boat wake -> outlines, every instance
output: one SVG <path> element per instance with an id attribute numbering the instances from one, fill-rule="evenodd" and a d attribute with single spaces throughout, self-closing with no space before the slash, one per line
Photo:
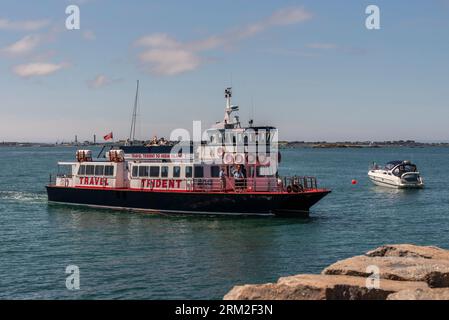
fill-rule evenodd
<path id="1" fill-rule="evenodd" d="M 47 200 L 46 195 L 45 193 L 22 192 L 20 192 L 22 191 L 0 191 L 0 199 L 3 200 L 13 202 L 39 203 L 43 203 Z"/>

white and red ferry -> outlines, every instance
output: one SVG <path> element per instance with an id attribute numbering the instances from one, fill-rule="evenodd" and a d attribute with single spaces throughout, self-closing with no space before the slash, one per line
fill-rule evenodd
<path id="1" fill-rule="evenodd" d="M 277 128 L 265 126 L 253 126 L 251 121 L 249 127 L 242 127 L 237 116 L 230 118 L 233 112 L 238 111 L 238 107 L 231 104 L 231 88 L 226 88 L 225 95 L 227 101 L 224 120 L 206 131 L 206 138 L 199 142 L 157 143 L 134 145 L 130 143 L 112 147 L 105 154 L 103 158 L 93 159 L 91 150 L 77 150 L 75 162 L 58 162 L 59 173 L 52 178 L 46 188 L 50 202 L 85 206 L 177 214 L 230 215 L 263 215 L 308 216 L 310 208 L 330 192 L 330 190 L 318 187 L 315 177 L 282 177 L 278 175 L 277 165 L 280 160 L 280 154 L 277 148 Z"/>

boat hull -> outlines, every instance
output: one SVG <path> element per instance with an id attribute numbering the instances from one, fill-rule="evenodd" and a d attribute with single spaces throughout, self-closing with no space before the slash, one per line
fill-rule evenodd
<path id="1" fill-rule="evenodd" d="M 268 215 L 291 216 L 308 216 L 310 208 L 331 191 L 323 189 L 297 193 L 224 193 L 148 191 L 126 189 L 82 188 L 51 186 L 46 186 L 49 202 L 117 209 L 179 214 L 228 215 Z"/>
<path id="2" fill-rule="evenodd" d="M 369 178 L 375 185 L 389 188 L 402 189 L 420 189 L 424 187 L 424 185 L 422 182 L 416 183 L 403 183 L 400 178 L 393 178 L 390 176 L 384 176 L 376 174 L 369 173 L 368 176 Z"/>

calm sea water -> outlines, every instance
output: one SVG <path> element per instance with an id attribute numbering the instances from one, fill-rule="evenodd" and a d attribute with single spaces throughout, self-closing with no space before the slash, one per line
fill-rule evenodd
<path id="1" fill-rule="evenodd" d="M 73 160 L 74 148 L 0 148 L 0 298 L 35 299 L 219 299 L 236 284 L 273 282 L 281 276 L 303 273 L 318 273 L 328 264 L 386 243 L 410 243 L 449 247 L 449 149 L 438 148 L 332 149 L 300 149 L 284 150 L 281 172 L 285 174 L 316 175 L 321 185 L 332 189 L 333 193 L 313 208 L 310 219 L 196 217 L 176 217 L 90 209 L 48 204 L 44 187 L 58 160 Z M 369 164 L 373 161 L 380 163 L 398 159 L 409 159 L 417 163 L 427 185 L 424 190 L 397 191 L 371 185 L 366 176 Z M 73 264 L 80 268 L 81 288 L 77 291 L 68 291 L 65 286 L 65 267 Z M 352 186 L 351 179 L 357 179 L 360 183 Z"/>

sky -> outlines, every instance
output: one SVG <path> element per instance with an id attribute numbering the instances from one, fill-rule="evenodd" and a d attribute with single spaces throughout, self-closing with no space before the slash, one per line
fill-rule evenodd
<path id="1" fill-rule="evenodd" d="M 367 1 L 345 0 L 264 1 L 246 0 L 211 1 L 69 0 L 16 1 L 0 0 L 0 141 L 56 142 L 91 139 L 94 133 L 99 138 L 112 131 L 116 140 L 128 138 L 137 78 L 140 82 L 139 114 L 136 135 L 138 139 L 147 139 L 155 135 L 168 137 L 173 129 L 182 128 L 192 131 L 192 121 L 201 120 L 204 129 L 223 118 L 225 102 L 223 91 L 228 85 L 233 87 L 233 103 L 240 106 L 240 117 L 243 124 L 253 117 L 256 125 L 277 125 L 281 140 L 313 141 L 386 140 L 449 141 L 449 0 L 410 1 L 402 0 L 375 0 Z M 366 7 L 375 4 L 380 10 L 380 30 L 366 29 Z M 80 29 L 66 29 L 66 7 L 77 4 L 80 12 Z"/>

